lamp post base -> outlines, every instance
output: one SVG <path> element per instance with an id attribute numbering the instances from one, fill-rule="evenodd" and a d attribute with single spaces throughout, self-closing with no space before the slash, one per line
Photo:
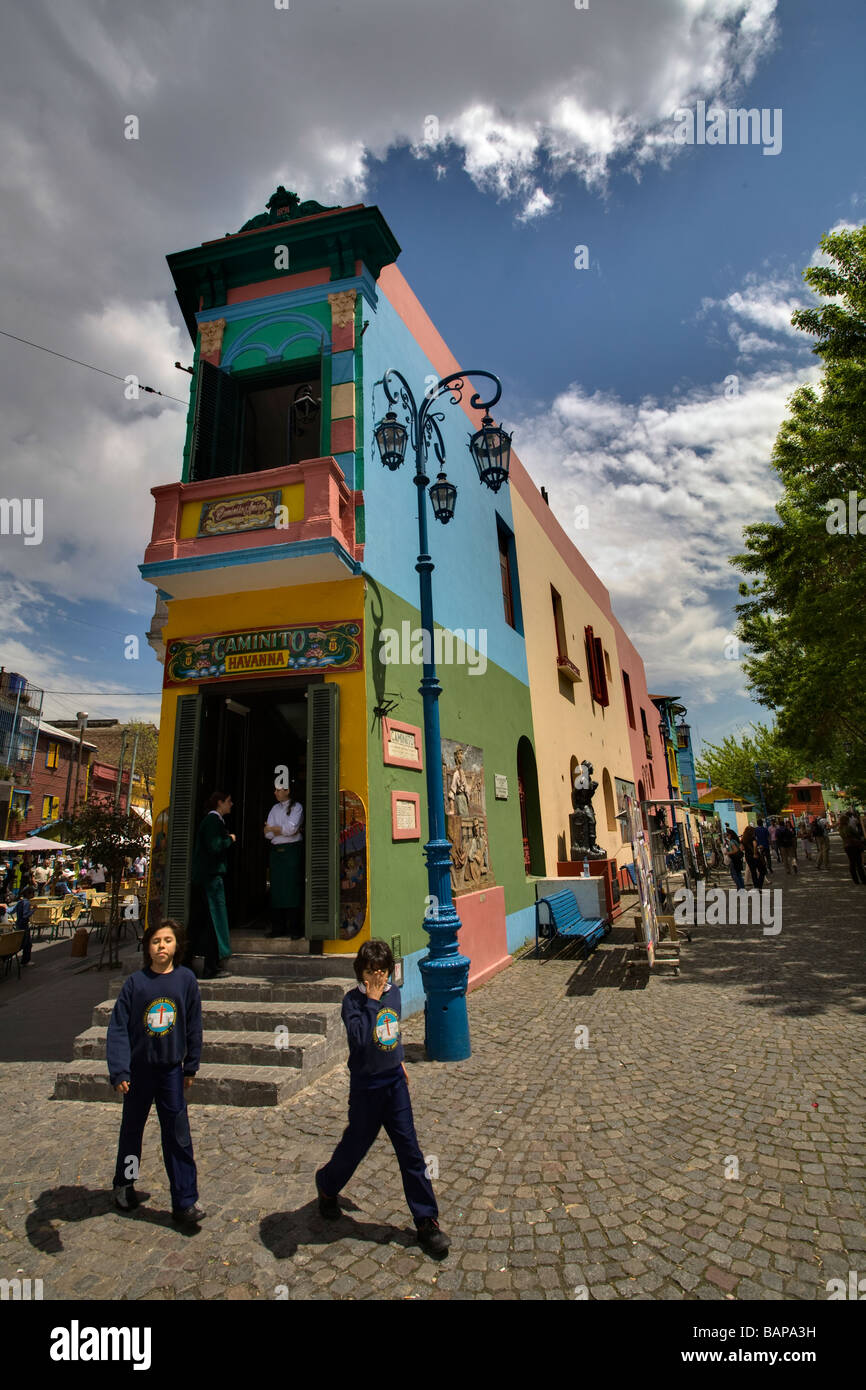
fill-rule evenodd
<path id="1" fill-rule="evenodd" d="M 460 955 L 436 958 L 427 955 L 419 964 L 425 991 L 425 1046 L 429 1060 L 447 1062 L 465 1060 L 471 1056 L 466 998 L 470 960 Z"/>

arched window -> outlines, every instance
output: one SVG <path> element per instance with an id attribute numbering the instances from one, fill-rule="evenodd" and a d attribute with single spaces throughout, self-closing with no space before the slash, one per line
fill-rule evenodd
<path id="1" fill-rule="evenodd" d="M 602 784 L 608 831 L 615 832 L 617 828 L 616 809 L 613 792 L 612 782 L 608 770 L 605 768 L 602 775 Z"/>
<path id="2" fill-rule="evenodd" d="M 532 744 L 525 735 L 519 739 L 517 750 L 517 779 L 521 821 L 525 873 L 543 877 L 546 873 L 536 759 Z"/>

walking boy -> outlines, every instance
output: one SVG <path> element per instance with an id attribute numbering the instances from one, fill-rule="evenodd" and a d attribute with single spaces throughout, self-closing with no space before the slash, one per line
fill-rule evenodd
<path id="1" fill-rule="evenodd" d="M 163 1155 L 171 1191 L 173 1218 L 187 1226 L 194 1225 L 206 1215 L 198 1204 L 197 1179 L 185 1096 L 199 1067 L 202 1042 L 201 997 L 194 972 L 173 962 L 182 955 L 182 928 L 174 921 L 146 928 L 143 938 L 144 968 L 127 977 L 113 1009 L 107 1032 L 107 1058 L 111 1085 L 123 1095 L 123 1109 L 114 1180 L 115 1205 L 125 1213 L 137 1209 L 140 1200 L 133 1186 L 139 1170 L 144 1128 L 154 1100 L 161 1129 Z"/>
<path id="2" fill-rule="evenodd" d="M 399 989 L 388 981 L 395 964 L 387 942 L 373 939 L 361 945 L 353 965 L 359 985 L 345 995 L 341 1014 L 348 1034 L 350 1083 L 348 1125 L 330 1161 L 315 1174 L 320 1214 L 330 1220 L 342 1215 L 337 1199 L 384 1126 L 398 1158 L 406 1198 L 418 1232 L 419 1243 L 430 1254 L 443 1256 L 449 1248 L 449 1239 L 437 1224 L 438 1207 L 416 1136 L 400 1037 L 401 1003 Z"/>

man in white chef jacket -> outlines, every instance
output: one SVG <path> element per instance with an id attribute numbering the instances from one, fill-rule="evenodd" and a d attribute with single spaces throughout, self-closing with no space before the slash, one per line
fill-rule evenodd
<path id="1" fill-rule="evenodd" d="M 303 824 L 303 806 L 292 798 L 290 788 L 281 787 L 278 782 L 275 786 L 275 803 L 265 824 L 264 832 L 270 844 L 270 900 L 272 925 L 268 937 L 288 936 L 295 941 L 304 938 L 303 921 L 304 861 L 303 839 L 301 831 Z"/>

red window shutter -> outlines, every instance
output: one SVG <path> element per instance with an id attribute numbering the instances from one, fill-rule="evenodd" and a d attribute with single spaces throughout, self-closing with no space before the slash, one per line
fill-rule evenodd
<path id="1" fill-rule="evenodd" d="M 603 706 L 608 706 L 609 702 L 608 688 L 605 670 L 604 657 L 602 642 L 601 638 L 594 638 L 594 644 L 596 655 L 596 664 L 598 672 L 599 687 L 599 703 Z"/>
<path id="2" fill-rule="evenodd" d="M 592 626 L 586 626 L 585 631 L 586 647 L 592 699 L 603 707 L 609 705 L 609 700 L 606 676 L 605 672 L 603 648 L 601 639 L 595 638 Z"/>

